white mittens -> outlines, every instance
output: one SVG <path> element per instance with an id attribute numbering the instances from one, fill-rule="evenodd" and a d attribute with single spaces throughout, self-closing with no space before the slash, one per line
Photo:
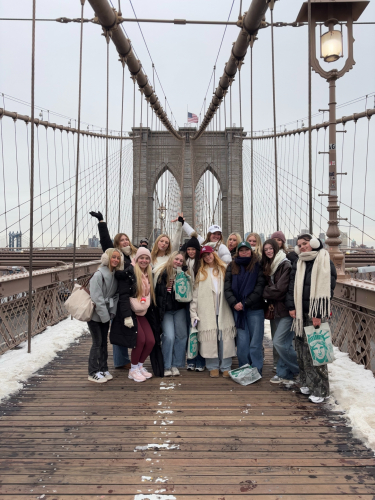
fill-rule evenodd
<path id="1" fill-rule="evenodd" d="M 134 325 L 132 317 L 128 317 L 124 319 L 124 325 L 129 328 L 132 328 Z"/>

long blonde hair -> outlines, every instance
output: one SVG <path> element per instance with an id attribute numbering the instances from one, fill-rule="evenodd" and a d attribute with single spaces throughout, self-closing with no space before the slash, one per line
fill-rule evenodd
<path id="1" fill-rule="evenodd" d="M 256 246 L 254 252 L 258 257 L 260 260 L 262 256 L 262 243 L 259 234 L 255 233 L 251 233 L 247 236 L 246 241 L 249 242 L 249 238 L 252 236 L 254 236 L 256 240 Z"/>
<path id="2" fill-rule="evenodd" d="M 137 249 L 132 243 L 129 237 L 126 233 L 119 233 L 115 235 L 113 242 L 115 248 L 120 249 L 121 249 L 120 245 L 120 241 L 123 235 L 124 236 L 129 240 L 129 245 L 131 249 L 131 253 L 132 255 L 136 254 L 137 250 Z"/>
<path id="3" fill-rule="evenodd" d="M 213 252 L 214 260 L 214 266 L 213 273 L 218 277 L 220 272 L 221 274 L 221 278 L 224 278 L 226 270 L 226 264 L 220 259 L 216 253 L 217 252 Z M 196 282 L 203 281 L 207 279 L 208 275 L 207 271 L 208 265 L 204 260 L 202 255 L 199 269 L 196 278 Z"/>
<path id="4" fill-rule="evenodd" d="M 134 273 L 136 278 L 137 286 L 136 298 L 139 300 L 142 298 L 143 294 L 143 288 L 142 277 L 145 273 L 143 272 L 139 266 L 137 261 L 133 264 L 134 269 Z M 150 292 L 151 298 L 154 304 L 156 304 L 156 302 L 153 283 L 153 278 L 151 265 L 149 264 L 146 270 L 147 272 L 148 279 L 150 284 Z"/>
<path id="5" fill-rule="evenodd" d="M 108 268 L 110 272 L 112 272 L 116 270 L 119 270 L 121 263 L 121 253 L 119 250 L 119 249 L 114 248 L 110 248 L 105 251 L 105 254 L 109 255 L 108 256 Z M 119 254 L 120 259 L 119 262 L 115 268 L 112 267 L 111 263 L 111 259 L 113 255 L 115 252 Z"/>
<path id="6" fill-rule="evenodd" d="M 229 249 L 228 245 L 230 236 L 234 235 L 235 237 L 236 235 L 237 243 L 236 247 L 241 243 L 242 239 L 240 234 L 236 232 L 233 232 L 229 234 L 226 244 L 226 245 Z"/>
<path id="7" fill-rule="evenodd" d="M 213 233 L 209 232 L 208 232 L 205 240 L 204 241 L 201 245 L 202 246 L 206 245 L 208 243 L 213 243 L 215 242 L 211 242 L 210 238 Z M 216 251 L 223 242 L 223 236 L 221 232 L 221 236 L 220 238 L 215 244 L 215 249 Z"/>
<path id="8" fill-rule="evenodd" d="M 168 238 L 169 244 L 165 252 L 165 255 L 169 255 L 171 252 L 171 241 L 168 235 L 166 234 L 161 234 L 156 239 L 151 252 L 151 263 L 154 264 L 157 258 L 158 251 L 159 251 L 158 247 L 158 243 L 162 237 L 164 237 Z"/>
<path id="9" fill-rule="evenodd" d="M 176 272 L 176 271 L 173 266 L 173 262 L 175 258 L 177 255 L 181 255 L 183 258 L 183 264 L 185 267 L 186 263 L 185 257 L 183 253 L 184 252 L 177 251 L 173 251 L 170 255 L 166 263 L 161 266 L 160 268 L 158 281 L 160 284 L 164 271 L 167 271 L 167 285 L 171 281 L 169 280 L 174 279 Z M 188 270 L 186 274 L 190 274 Z"/>

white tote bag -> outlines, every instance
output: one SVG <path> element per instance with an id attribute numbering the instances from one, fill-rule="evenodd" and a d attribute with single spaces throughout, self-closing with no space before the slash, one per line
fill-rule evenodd
<path id="1" fill-rule="evenodd" d="M 310 326 L 304 327 L 308 343 L 314 366 L 321 366 L 332 362 L 335 360 L 331 336 L 330 328 L 328 323 L 323 323 L 318 327 Z"/>
<path id="2" fill-rule="evenodd" d="M 69 314 L 79 321 L 87 322 L 91 320 L 95 307 L 94 303 L 91 299 L 90 295 L 85 287 L 78 284 L 75 284 L 71 295 L 64 304 L 65 307 Z"/>

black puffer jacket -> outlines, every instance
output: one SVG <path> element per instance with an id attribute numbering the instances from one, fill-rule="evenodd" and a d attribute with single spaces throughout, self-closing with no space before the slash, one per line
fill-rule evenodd
<path id="1" fill-rule="evenodd" d="M 245 309 L 256 310 L 264 309 L 265 303 L 263 297 L 263 293 L 266 283 L 266 279 L 264 275 L 263 270 L 259 264 L 258 271 L 258 275 L 253 292 L 248 295 L 245 301 Z M 225 297 L 228 303 L 233 310 L 238 301 L 233 293 L 232 286 L 232 267 L 233 263 L 229 263 L 227 267 L 225 276 L 224 291 Z"/>
<path id="2" fill-rule="evenodd" d="M 118 286 L 119 300 L 116 315 L 112 323 L 110 334 L 110 342 L 115 345 L 118 345 L 130 348 L 135 348 L 137 340 L 137 319 L 135 313 L 131 310 L 130 303 L 130 298 L 135 296 L 136 292 L 136 280 L 132 266 L 129 266 L 128 268 L 122 271 L 116 271 L 115 276 L 118 282 Z M 124 325 L 124 319 L 132 316 L 134 326 L 130 328 Z"/>
<path id="3" fill-rule="evenodd" d="M 309 310 L 310 303 L 310 299 L 311 279 L 312 270 L 315 260 L 310 261 L 306 261 L 306 267 L 304 279 L 303 292 L 303 310 L 304 314 L 308 314 Z M 294 262 L 290 276 L 289 289 L 286 298 L 285 304 L 288 310 L 291 311 L 295 310 L 294 295 L 294 291 L 295 279 L 297 267 L 298 260 Z M 336 269 L 332 261 L 330 261 L 331 287 L 331 300 L 333 296 L 336 284 L 337 274 Z M 318 314 L 317 316 L 319 319 L 320 317 Z"/>
<path id="4" fill-rule="evenodd" d="M 111 240 L 106 222 L 103 221 L 98 223 L 99 236 L 100 242 L 103 252 L 104 252 L 109 248 L 114 248 L 112 238 Z M 124 260 L 124 269 L 125 269 L 131 264 L 131 260 L 130 256 L 125 255 L 124 251 L 122 253 Z"/>
<path id="5" fill-rule="evenodd" d="M 267 299 L 267 303 L 274 304 L 275 318 L 289 317 L 289 312 L 284 303 L 289 287 L 289 282 L 292 265 L 290 261 L 286 258 L 278 267 L 273 276 L 273 283 L 270 276 L 266 276 L 267 283 L 262 296 Z"/>
<path id="6" fill-rule="evenodd" d="M 159 312 L 160 317 L 160 321 L 163 321 L 164 316 L 165 312 L 172 311 L 176 311 L 187 307 L 187 303 L 178 302 L 175 298 L 175 293 L 173 287 L 171 294 L 167 290 L 167 272 L 166 269 L 158 280 L 155 288 L 156 302 Z"/>

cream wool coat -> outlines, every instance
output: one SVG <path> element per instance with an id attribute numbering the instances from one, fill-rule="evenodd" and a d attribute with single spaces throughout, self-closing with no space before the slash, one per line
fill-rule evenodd
<path id="1" fill-rule="evenodd" d="M 198 331 L 199 349 L 200 354 L 205 358 L 218 358 L 218 347 L 217 343 L 218 335 L 223 337 L 223 358 L 236 356 L 235 340 L 236 332 L 235 324 L 233 314 L 224 296 L 224 277 L 219 277 L 219 288 L 220 292 L 219 303 L 218 329 L 216 322 L 215 297 L 216 293 L 212 281 L 210 272 L 208 270 L 208 278 L 204 281 L 197 282 L 194 288 L 193 299 L 190 305 L 190 312 L 192 324 L 195 318 L 200 318 L 197 327 Z"/>

